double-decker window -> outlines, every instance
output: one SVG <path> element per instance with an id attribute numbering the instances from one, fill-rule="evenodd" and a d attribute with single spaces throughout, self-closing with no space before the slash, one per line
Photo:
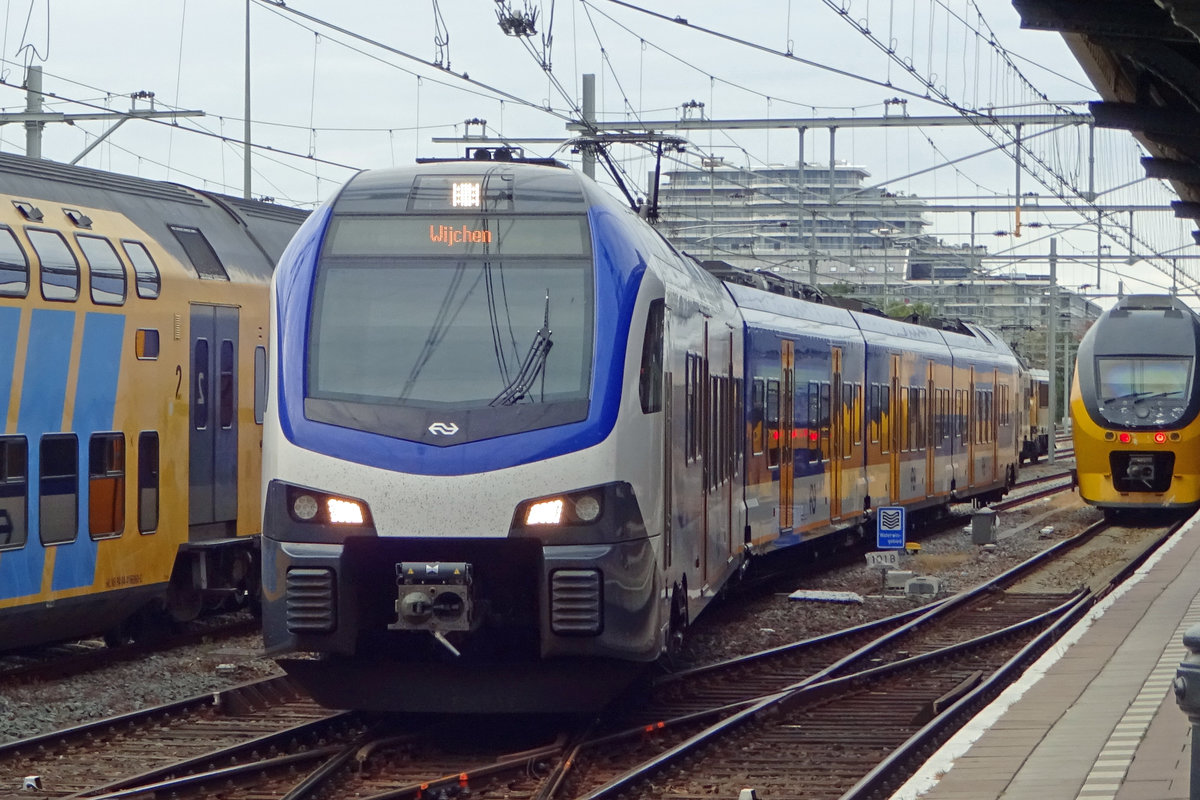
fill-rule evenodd
<path id="1" fill-rule="evenodd" d="M 41 291 L 43 298 L 47 300 L 72 302 L 78 298 L 80 277 L 79 265 L 66 241 L 59 232 L 51 230 L 27 228 L 26 233 L 40 263 Z"/>
<path id="2" fill-rule="evenodd" d="M 26 297 L 28 291 L 29 277 L 29 264 L 28 259 L 13 231 L 5 226 L 0 226 L 0 296 Z"/>

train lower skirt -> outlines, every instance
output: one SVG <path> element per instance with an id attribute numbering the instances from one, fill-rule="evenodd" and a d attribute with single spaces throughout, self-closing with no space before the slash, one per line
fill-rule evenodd
<path id="1" fill-rule="evenodd" d="M 492 663 L 485 669 L 474 663 L 401 662 L 383 658 L 367 659 L 332 656 L 321 659 L 278 659 L 280 666 L 324 707 L 392 712 L 505 714 L 516 713 L 593 713 L 599 711 L 647 669 L 646 664 L 610 659 L 581 658 L 552 659 L 534 663 L 510 662 Z"/>

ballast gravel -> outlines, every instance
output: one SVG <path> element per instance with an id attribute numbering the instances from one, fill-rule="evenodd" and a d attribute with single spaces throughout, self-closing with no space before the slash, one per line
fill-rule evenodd
<path id="1" fill-rule="evenodd" d="M 263 654 L 261 637 L 256 634 L 233 638 L 223 638 L 119 663 L 68 678 L 0 685 L 0 744 L 83 723 L 220 690 L 234 685 L 282 673 L 277 665 Z M 696 620 L 678 664 L 703 664 L 801 640 L 893 614 L 930 600 L 931 596 L 907 597 L 902 589 L 885 589 L 881 570 L 867 566 L 863 563 L 839 568 L 742 602 L 718 604 Z M 972 543 L 969 507 L 957 507 L 966 523 L 921 539 L 920 554 L 902 556 L 901 570 L 939 578 L 942 595 L 955 593 L 980 583 L 1099 520 L 1099 512 L 1082 504 L 1074 492 L 1063 492 L 1014 511 L 997 513 L 997 542 L 991 546 Z M 1022 471 L 1022 477 L 1035 476 L 1047 470 L 1062 471 L 1060 466 L 1035 465 Z M 796 591 L 813 598 L 789 599 Z M 846 602 L 847 595 L 855 595 L 862 601 Z M 0 792 L 20 787 L 0 786 Z"/>

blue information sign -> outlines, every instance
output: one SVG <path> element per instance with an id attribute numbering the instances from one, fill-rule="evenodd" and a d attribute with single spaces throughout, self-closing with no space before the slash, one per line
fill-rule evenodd
<path id="1" fill-rule="evenodd" d="M 905 524 L 906 520 L 904 507 L 879 507 L 877 517 L 877 548 L 882 549 L 903 549 L 905 545 Z"/>

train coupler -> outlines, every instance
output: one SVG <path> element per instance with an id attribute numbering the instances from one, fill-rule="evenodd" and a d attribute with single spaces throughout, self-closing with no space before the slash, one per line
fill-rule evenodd
<path id="1" fill-rule="evenodd" d="M 476 603 L 471 565 L 464 562 L 403 562 L 396 565 L 397 597 L 394 605 L 397 616 L 396 621 L 388 626 L 389 630 L 428 631 L 453 653 L 458 656 L 458 650 L 443 636 L 446 631 L 469 631 L 474 625 Z"/>

